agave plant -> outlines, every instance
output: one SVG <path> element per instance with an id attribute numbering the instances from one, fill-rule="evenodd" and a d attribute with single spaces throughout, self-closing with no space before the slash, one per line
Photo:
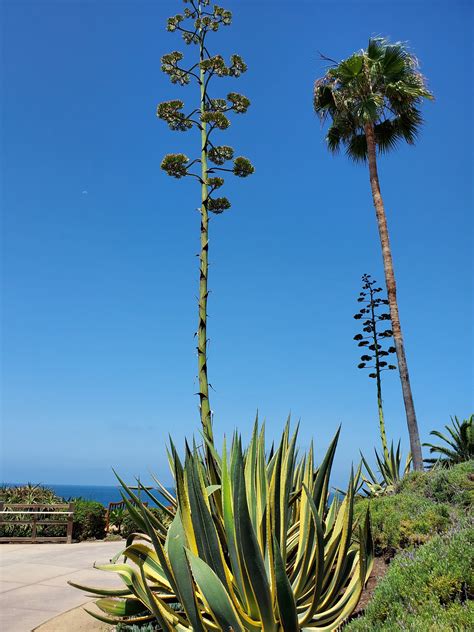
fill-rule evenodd
<path id="1" fill-rule="evenodd" d="M 236 632 L 320 630 L 335 630 L 354 610 L 372 567 L 373 555 L 369 515 L 360 523 L 354 520 L 353 505 L 357 477 L 352 475 L 344 499 L 329 496 L 329 479 L 339 434 L 338 430 L 319 468 L 315 468 L 312 445 L 303 458 L 298 458 L 296 446 L 297 431 L 291 436 L 287 425 L 277 448 L 265 451 L 264 429 L 256 424 L 249 447 L 243 452 L 240 436 L 234 435 L 229 451 L 224 441 L 221 455 L 212 447 L 220 481 L 220 485 L 212 484 L 202 448 L 187 446 L 183 465 L 173 445 L 169 454 L 176 485 L 172 523 L 168 530 L 122 481 L 127 507 L 146 533 L 139 538 L 131 536 L 124 551 L 125 561 L 97 567 L 121 576 L 124 582 L 123 590 L 79 587 L 101 597 L 96 603 L 103 613 L 92 615 L 106 623 L 156 621 L 161 630 L 195 631 L 230 630 Z"/>
<path id="2" fill-rule="evenodd" d="M 456 416 L 451 418 L 451 425 L 444 425 L 449 434 L 449 436 L 435 430 L 431 431 L 430 434 L 437 437 L 443 441 L 445 445 L 437 445 L 430 443 L 424 443 L 423 445 L 430 448 L 430 454 L 439 454 L 438 458 L 431 458 L 425 459 L 425 462 L 431 465 L 438 464 L 447 466 L 466 461 L 474 458 L 474 446 L 473 423 L 474 414 L 460 422 Z"/>
<path id="3" fill-rule="evenodd" d="M 374 450 L 378 467 L 381 477 L 377 477 L 369 465 L 363 454 L 361 453 L 362 463 L 366 471 L 366 475 L 362 470 L 361 475 L 362 485 L 366 484 L 364 490 L 365 495 L 375 497 L 394 492 L 396 484 L 410 471 L 411 461 L 411 453 L 407 456 L 403 470 L 401 470 L 402 460 L 399 441 L 395 452 L 391 441 L 390 450 L 386 455 L 385 450 L 380 456 L 376 449 Z"/>
<path id="4" fill-rule="evenodd" d="M 51 504 L 63 502 L 63 499 L 56 495 L 56 493 L 51 489 L 40 484 L 26 483 L 28 484 L 16 486 L 2 485 L 0 488 L 0 499 L 8 503 L 39 504 Z"/>

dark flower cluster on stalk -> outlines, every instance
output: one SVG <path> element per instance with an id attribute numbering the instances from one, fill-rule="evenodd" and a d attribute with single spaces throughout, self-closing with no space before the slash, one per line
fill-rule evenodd
<path id="1" fill-rule="evenodd" d="M 248 69 L 241 56 L 232 54 L 228 64 L 220 54 L 211 55 L 207 47 L 206 37 L 209 32 L 217 32 L 221 27 L 230 25 L 232 20 L 231 12 L 217 5 L 210 6 L 210 0 L 184 0 L 186 7 L 183 12 L 168 19 L 167 30 L 171 32 L 180 32 L 186 45 L 197 45 L 199 49 L 199 61 L 188 66 L 184 62 L 183 52 L 174 51 L 161 57 L 161 68 L 169 77 L 172 83 L 184 86 L 195 80 L 200 87 L 201 97 L 199 106 L 186 112 L 184 102 L 180 100 L 173 100 L 161 103 L 157 106 L 157 116 L 168 124 L 169 128 L 174 131 L 185 131 L 195 128 L 201 132 L 202 140 L 201 156 L 191 159 L 183 153 L 165 155 L 160 167 L 169 175 L 176 178 L 189 176 L 197 178 L 207 189 L 202 201 L 207 211 L 218 214 L 231 207 L 230 201 L 225 197 L 217 197 L 212 194 L 224 184 L 224 178 L 216 172 L 228 172 L 242 178 L 249 176 L 254 172 L 254 167 L 248 159 L 242 156 L 234 157 L 234 148 L 224 145 L 214 144 L 214 132 L 226 130 L 230 125 L 229 114 L 244 114 L 250 105 L 249 99 L 244 95 L 230 91 L 225 98 L 212 98 L 208 91 L 210 80 L 215 77 L 238 77 Z"/>
<path id="2" fill-rule="evenodd" d="M 385 370 L 393 370 L 397 367 L 387 361 L 390 355 L 396 352 L 395 347 L 391 345 L 387 347 L 387 343 L 392 340 L 393 333 L 390 328 L 379 330 L 380 323 L 385 322 L 390 323 L 391 319 L 388 312 L 379 312 L 388 304 L 388 300 L 377 295 L 382 292 L 382 288 L 376 287 L 376 280 L 372 279 L 371 275 L 366 274 L 362 276 L 363 285 L 357 301 L 363 304 L 358 313 L 354 315 L 354 319 L 362 321 L 363 333 L 355 334 L 354 339 L 358 342 L 358 346 L 364 349 L 364 353 L 360 358 L 359 369 L 375 369 L 375 372 L 368 373 L 370 378 L 380 379 L 380 373 Z"/>

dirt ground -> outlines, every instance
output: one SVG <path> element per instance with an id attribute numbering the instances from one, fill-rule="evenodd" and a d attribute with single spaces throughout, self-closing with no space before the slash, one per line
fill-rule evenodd
<path id="1" fill-rule="evenodd" d="M 61 614 L 35 628 L 32 632 L 64 632 L 68 630 L 75 632 L 110 632 L 113 628 L 113 626 L 108 625 L 97 620 L 92 617 L 85 611 L 83 605 Z M 94 610 L 94 605 L 90 603 L 86 605 L 90 610 Z"/>
<path id="2" fill-rule="evenodd" d="M 367 605 L 371 599 L 374 591 L 377 585 L 387 572 L 389 566 L 384 559 L 380 557 L 376 557 L 374 560 L 374 565 L 373 570 L 356 608 L 351 618 L 352 619 L 362 614 Z"/>

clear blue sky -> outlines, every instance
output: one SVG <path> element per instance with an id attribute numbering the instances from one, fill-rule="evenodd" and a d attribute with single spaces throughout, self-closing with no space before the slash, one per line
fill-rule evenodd
<path id="1" fill-rule="evenodd" d="M 289 411 L 301 422 L 301 446 L 314 437 L 320 456 L 340 422 L 343 428 L 335 469 L 335 482 L 343 484 L 360 447 L 369 452 L 378 439 L 374 382 L 356 368 L 359 353 L 354 343 L 356 299 L 364 271 L 383 281 L 381 257 L 366 168 L 328 154 L 312 106 L 312 82 L 325 71 L 318 50 L 339 60 L 365 45 L 370 34 L 409 41 L 437 98 L 424 106 L 425 127 L 416 148 L 406 146 L 380 161 L 380 176 L 387 209 L 399 289 L 399 301 L 416 407 L 423 441 L 431 429 L 448 422 L 450 413 L 464 416 L 473 411 L 472 126 L 472 3 L 456 1 L 321 2 L 234 0 L 222 3 L 234 12 L 234 24 L 210 40 L 212 51 L 242 54 L 250 69 L 240 80 L 214 82 L 216 97 L 235 89 L 253 101 L 248 115 L 237 118 L 219 138 L 253 160 L 257 173 L 246 181 L 228 179 L 226 190 L 233 208 L 211 222 L 209 323 L 210 345 L 209 371 L 217 435 L 239 428 L 247 437 L 258 407 L 272 438 L 278 434 Z M 174 87 L 160 71 L 160 55 L 184 47 L 178 35 L 165 32 L 165 18 L 183 9 L 179 0 L 3 1 L 2 134 L 3 234 L 3 455 L 3 480 L 107 484 L 113 482 L 112 465 L 127 477 L 152 470 L 170 482 L 164 449 L 170 432 L 179 446 L 198 426 L 195 344 L 196 312 L 199 190 L 194 182 L 175 181 L 159 170 L 163 154 L 175 151 L 195 152 L 197 137 L 170 132 L 154 115 L 157 103 L 177 96 L 196 104 L 196 89 Z M 398 374 L 391 372 L 383 382 L 387 423 L 391 437 L 407 439 Z"/>

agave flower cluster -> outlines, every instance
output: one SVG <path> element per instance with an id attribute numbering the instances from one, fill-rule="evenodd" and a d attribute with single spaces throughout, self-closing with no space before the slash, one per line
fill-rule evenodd
<path id="1" fill-rule="evenodd" d="M 287 424 L 278 447 L 266 453 L 264 431 L 257 423 L 248 449 L 243 450 L 240 437 L 235 435 L 229 450 L 225 443 L 220 455 L 213 444 L 209 446 L 213 461 L 211 468 L 200 449 L 187 447 L 183 464 L 172 444 L 169 456 L 175 479 L 176 498 L 160 487 L 172 508 L 162 507 L 173 520 L 168 530 L 151 510 L 125 485 L 123 496 L 132 515 L 145 534 L 131 536 L 124 551 L 126 562 L 97 567 L 120 575 L 124 583 L 124 590 L 108 590 L 86 587 L 81 588 L 102 597 L 96 602 L 103 614 L 96 617 L 109 623 L 156 620 L 162 630 L 206 632 L 210 630 L 263 631 L 334 630 L 353 612 L 372 567 L 372 545 L 368 515 L 362 524 L 353 520 L 353 504 L 356 481 L 352 475 L 344 500 L 336 496 L 329 500 L 329 479 L 339 432 L 334 438 L 320 466 L 315 468 L 312 447 L 299 459 L 296 446 L 297 433 L 291 435 Z M 160 504 L 149 491 L 143 488 L 146 497 Z"/>
<path id="2" fill-rule="evenodd" d="M 200 186 L 201 197 L 199 210 L 201 218 L 199 265 L 200 271 L 199 284 L 197 344 L 198 372 L 201 423 L 207 439 L 212 440 L 212 417 L 209 395 L 207 342 L 207 315 L 209 255 L 209 222 L 211 216 L 222 214 L 232 206 L 227 197 L 214 193 L 225 184 L 224 176 L 229 173 L 241 178 L 246 178 L 254 172 L 254 167 L 245 156 L 234 157 L 234 149 L 230 146 L 217 144 L 216 135 L 228 129 L 231 124 L 231 115 L 246 114 L 251 101 L 242 94 L 233 91 L 221 96 L 216 97 L 211 89 L 215 80 L 239 78 L 248 68 L 240 55 L 232 54 L 227 62 L 221 54 L 210 54 L 209 36 L 221 28 L 229 26 L 232 20 L 231 12 L 217 5 L 211 6 L 209 0 L 184 0 L 186 6 L 183 12 L 168 18 L 167 30 L 181 35 L 186 45 L 195 49 L 193 61 L 186 61 L 183 52 L 173 51 L 161 57 L 161 68 L 174 85 L 187 86 L 192 83 L 196 89 L 194 105 L 186 107 L 182 100 L 174 99 L 160 103 L 157 108 L 157 117 L 167 123 L 171 130 L 181 132 L 192 130 L 197 131 L 200 139 L 195 156 L 190 158 L 184 152 L 168 154 L 162 160 L 161 167 L 169 176 L 179 179 L 190 177 L 197 179 Z"/>
<path id="3" fill-rule="evenodd" d="M 186 86 L 194 79 L 200 88 L 200 102 L 199 107 L 192 109 L 187 113 L 183 112 L 185 105 L 180 99 L 160 103 L 157 108 L 157 116 L 168 124 L 169 128 L 174 131 L 186 131 L 195 128 L 201 132 L 202 139 L 201 156 L 192 160 L 182 153 L 165 155 L 160 167 L 169 175 L 178 178 L 189 176 L 197 178 L 206 189 L 202 202 L 208 211 L 218 214 L 231 207 L 230 201 L 225 197 L 213 198 L 213 191 L 224 184 L 224 178 L 213 178 L 216 171 L 229 172 L 243 179 L 254 172 L 254 167 L 248 159 L 242 156 L 235 158 L 233 166 L 224 167 L 225 162 L 234 159 L 234 149 L 227 147 L 231 152 L 220 151 L 220 147 L 213 143 L 214 130 L 225 131 L 230 125 L 229 113 L 244 114 L 250 105 L 250 100 L 240 93 L 229 92 L 225 98 L 213 98 L 209 93 L 209 83 L 212 78 L 239 77 L 247 70 L 247 66 L 240 55 L 232 54 L 228 64 L 221 54 L 210 55 L 206 39 L 208 33 L 218 31 L 220 27 L 231 25 L 232 13 L 215 4 L 211 9 L 208 0 L 191 0 L 183 13 L 170 17 L 167 24 L 167 30 L 171 32 L 180 32 L 186 44 L 196 44 L 199 48 L 198 60 L 193 64 L 185 66 L 183 53 L 176 50 L 161 57 L 161 70 L 168 75 L 173 84 Z M 193 167 L 201 165 L 200 173 L 193 172 Z M 217 156 L 219 160 L 213 160 L 213 156 Z M 209 166 L 208 161 L 214 164 Z M 217 179 L 219 184 L 215 185 Z"/>
<path id="4" fill-rule="evenodd" d="M 375 379 L 380 379 L 380 372 L 387 370 L 396 370 L 396 366 L 387 362 L 384 358 L 388 358 L 389 354 L 394 354 L 396 350 L 391 344 L 387 349 L 383 349 L 383 342 L 392 340 L 393 332 L 390 328 L 381 331 L 377 328 L 381 321 L 391 321 L 390 312 L 379 313 L 379 309 L 383 306 L 388 306 L 388 300 L 377 295 L 382 291 L 382 287 L 374 287 L 377 282 L 365 273 L 362 278 L 363 282 L 363 288 L 359 295 L 358 302 L 363 304 L 358 313 L 354 315 L 354 319 L 362 321 L 364 333 L 355 334 L 354 338 L 358 343 L 359 347 L 363 348 L 364 354 L 360 356 L 361 361 L 358 365 L 358 369 L 375 369 L 375 372 L 370 372 L 369 377 Z"/>

